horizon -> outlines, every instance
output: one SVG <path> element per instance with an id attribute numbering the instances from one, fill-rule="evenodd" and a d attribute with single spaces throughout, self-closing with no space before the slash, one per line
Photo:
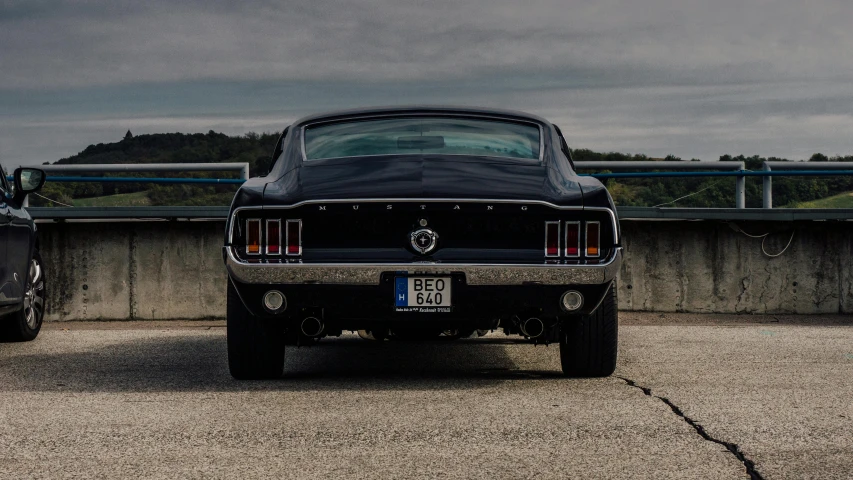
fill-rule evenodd
<path id="1" fill-rule="evenodd" d="M 60 161 L 68 159 L 83 154 L 87 148 L 101 144 L 108 145 L 120 143 L 125 140 L 125 135 L 129 133 L 135 138 L 141 136 L 170 135 L 178 134 L 181 135 L 205 135 L 210 133 L 219 134 L 223 134 L 230 137 L 241 137 L 246 138 L 253 135 L 262 136 L 278 136 L 282 132 L 267 131 L 263 132 L 249 131 L 244 133 L 234 134 L 229 134 L 212 130 L 205 132 L 180 132 L 176 131 L 168 132 L 160 132 L 136 134 L 129 129 L 126 130 L 121 139 L 110 142 L 100 142 L 86 146 L 84 149 L 74 154 L 52 161 L 47 161 L 51 164 L 55 164 Z M 754 158 L 758 158 L 770 160 L 779 160 L 797 162 L 803 162 L 808 161 L 815 155 L 825 155 L 829 161 L 849 157 L 853 157 L 853 154 L 849 155 L 827 155 L 822 152 L 815 152 L 807 158 L 790 158 L 769 156 L 758 154 L 729 153 L 723 154 L 719 158 L 707 160 L 714 161 L 721 161 L 722 156 L 729 156 L 735 159 L 742 157 L 747 159 Z M 584 150 L 600 154 L 619 154 L 629 156 L 643 156 L 652 161 L 665 160 L 670 156 L 653 156 L 640 152 L 599 151 L 582 147 L 574 148 L 569 147 L 573 151 Z M 670 155 L 683 161 L 704 160 L 695 158 L 686 158 Z M 31 166 L 38 166 L 34 164 Z"/>

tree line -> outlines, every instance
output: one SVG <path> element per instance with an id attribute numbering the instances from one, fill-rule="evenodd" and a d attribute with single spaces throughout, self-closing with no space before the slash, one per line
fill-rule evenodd
<path id="1" fill-rule="evenodd" d="M 655 206 L 659 205 L 683 207 L 708 208 L 735 207 L 735 177 L 678 177 L 674 178 L 625 178 L 605 180 L 605 184 L 618 206 Z M 802 202 L 811 201 L 853 191 L 853 176 L 815 177 L 784 177 L 778 176 L 773 178 L 773 202 L 776 207 L 795 206 Z M 652 158 L 642 154 L 600 153 L 585 149 L 577 149 L 572 152 L 573 161 L 633 161 L 684 160 L 672 155 L 662 158 Z M 788 159 L 774 157 L 721 155 L 719 162 L 744 162 L 746 170 L 761 170 L 763 161 L 793 161 Z M 746 179 L 746 208 L 760 208 L 762 204 L 762 177 L 752 177 Z M 853 156 L 840 156 L 828 157 L 820 153 L 815 153 L 807 161 L 853 161 Z"/>
<path id="2" fill-rule="evenodd" d="M 133 136 L 130 132 L 120 142 L 92 145 L 77 154 L 60 160 L 55 164 L 190 163 L 245 162 L 249 164 L 251 176 L 265 174 L 269 169 L 273 149 L 279 137 L 278 133 L 250 133 L 236 137 L 210 131 L 205 134 L 170 133 Z M 83 203 L 87 199 L 123 194 L 136 194 L 151 205 L 229 205 L 237 187 L 233 185 L 162 185 L 139 183 L 120 183 L 106 181 L 102 183 L 78 183 L 48 182 L 40 193 L 51 201 L 40 197 L 31 197 L 31 205 L 36 206 Z M 610 179 L 605 182 L 617 204 L 627 206 L 734 207 L 735 181 L 730 177 L 680 177 L 676 178 L 648 178 Z M 853 177 L 775 177 L 773 187 L 774 205 L 781 207 L 853 191 Z M 641 154 L 599 153 L 584 148 L 572 151 L 574 161 L 632 161 L 683 160 L 679 157 L 653 158 Z M 725 162 L 744 162 L 748 170 L 760 170 L 763 160 L 787 160 L 773 157 L 722 155 L 719 160 Z M 748 178 L 746 184 L 746 207 L 760 207 L 762 194 L 760 178 Z M 853 156 L 829 157 L 817 152 L 809 161 L 853 161 Z M 194 172 L 192 176 L 204 178 L 225 178 L 229 174 L 221 172 Z M 90 176 L 124 176 L 147 177 L 150 173 L 116 173 Z M 179 177 L 188 175 L 178 172 L 161 172 L 157 177 Z"/>

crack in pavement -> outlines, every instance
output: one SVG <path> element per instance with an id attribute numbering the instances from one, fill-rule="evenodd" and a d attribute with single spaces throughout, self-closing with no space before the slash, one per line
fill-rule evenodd
<path id="1" fill-rule="evenodd" d="M 625 377 L 618 376 L 618 378 L 624 381 L 627 385 L 641 390 L 647 396 L 658 399 L 665 404 L 678 416 L 694 429 L 703 439 L 723 446 L 743 464 L 751 480 L 764 480 L 764 477 L 755 469 L 755 465 L 753 461 L 746 457 L 737 444 L 723 441 L 713 437 L 707 433 L 704 427 L 691 418 L 685 415 L 683 411 L 668 398 L 652 394 L 651 388 L 639 385 L 635 382 Z"/>

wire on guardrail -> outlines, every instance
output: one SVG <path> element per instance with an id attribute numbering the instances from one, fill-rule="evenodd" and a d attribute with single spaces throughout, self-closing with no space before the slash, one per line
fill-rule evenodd
<path id="1" fill-rule="evenodd" d="M 776 254 L 772 254 L 768 253 L 765 247 L 765 243 L 771 232 L 766 233 L 758 235 L 753 235 L 746 232 L 742 229 L 735 223 L 729 223 L 729 226 L 734 230 L 748 237 L 756 239 L 762 239 L 761 246 L 761 250 L 764 255 L 770 258 L 775 258 L 781 256 L 789 248 L 792 243 L 793 238 L 795 234 L 796 230 L 792 230 L 791 235 L 787 244 L 780 252 Z"/>
<path id="2" fill-rule="evenodd" d="M 765 249 L 765 241 L 769 237 L 765 236 L 761 244 L 761 248 L 764 255 L 771 258 L 775 258 L 782 255 L 789 247 L 791 244 L 796 230 L 792 230 L 791 236 L 786 246 L 777 254 L 769 254 Z"/>
<path id="3" fill-rule="evenodd" d="M 49 201 L 67 207 L 72 207 L 73 209 L 73 205 L 69 205 L 47 197 L 40 194 L 36 192 L 33 192 L 32 194 Z"/>
<path id="4" fill-rule="evenodd" d="M 705 191 L 711 188 L 719 183 L 719 180 L 706 187 L 696 192 L 691 193 L 675 199 L 669 202 L 664 203 L 652 206 L 654 208 L 672 204 L 680 200 L 696 195 Z"/>

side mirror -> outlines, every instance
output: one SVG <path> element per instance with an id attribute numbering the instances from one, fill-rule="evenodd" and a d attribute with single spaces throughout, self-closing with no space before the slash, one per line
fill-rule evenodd
<path id="1" fill-rule="evenodd" d="M 19 202 L 23 200 L 27 194 L 37 191 L 43 186 L 46 178 L 45 171 L 35 168 L 19 167 L 14 172 L 14 183 L 15 189 L 14 198 Z"/>

